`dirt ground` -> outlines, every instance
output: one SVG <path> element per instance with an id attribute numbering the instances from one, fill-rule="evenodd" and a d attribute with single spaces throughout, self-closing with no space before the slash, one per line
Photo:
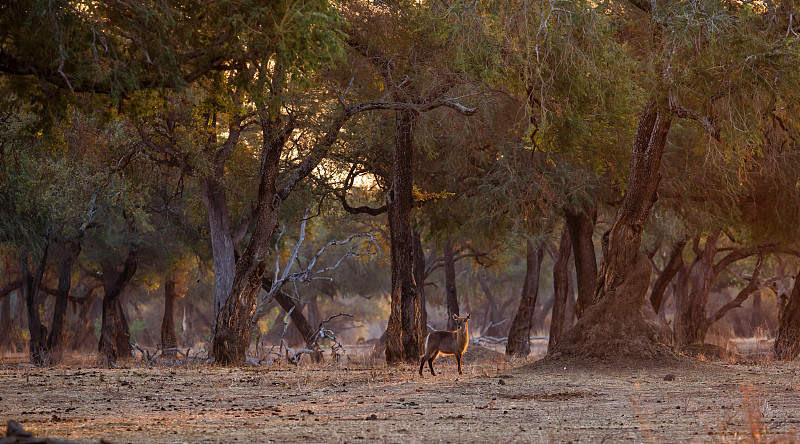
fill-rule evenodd
<path id="1" fill-rule="evenodd" d="M 800 388 L 798 363 L 776 364 L 766 361 L 743 364 L 711 363 L 685 359 L 668 368 L 568 368 L 533 361 L 510 363 L 488 349 L 472 347 L 464 359 L 464 376 L 458 376 L 453 357 L 440 358 L 436 364 L 438 375 L 419 378 L 416 367 L 388 368 L 381 363 L 355 359 L 345 364 L 308 364 L 228 369 L 205 366 L 148 367 L 132 363 L 121 369 L 99 369 L 75 365 L 45 370 L 18 363 L 0 363 L 0 421 L 15 419 L 37 436 L 120 443 L 335 442 L 646 442 L 800 442 Z"/>

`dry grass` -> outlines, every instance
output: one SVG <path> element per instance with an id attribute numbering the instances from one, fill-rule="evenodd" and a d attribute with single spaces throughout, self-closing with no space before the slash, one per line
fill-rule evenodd
<path id="1" fill-rule="evenodd" d="M 703 363 L 686 360 L 676 367 L 656 369 L 570 368 L 522 365 L 533 361 L 509 362 L 500 354 L 473 346 L 464 359 L 464 376 L 457 375 L 454 358 L 440 358 L 435 365 L 440 376 L 419 378 L 416 366 L 387 367 L 381 362 L 368 360 L 368 351 L 349 346 L 350 360 L 340 365 L 302 363 L 299 367 L 281 362 L 269 367 L 226 369 L 202 365 L 173 368 L 134 366 L 121 369 L 87 369 L 90 359 L 47 370 L 16 363 L 0 364 L 0 420 L 16 419 L 38 436 L 125 442 L 481 442 L 797 442 L 800 406 L 797 363 L 768 365 Z"/>

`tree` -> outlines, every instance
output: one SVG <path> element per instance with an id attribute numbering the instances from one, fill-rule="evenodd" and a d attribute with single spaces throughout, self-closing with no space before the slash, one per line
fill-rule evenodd
<path id="1" fill-rule="evenodd" d="M 535 305 L 538 297 L 540 269 L 544 253 L 544 241 L 540 241 L 538 247 L 534 247 L 534 243 L 530 239 L 527 243 L 525 280 L 522 289 L 518 310 L 509 330 L 505 354 L 517 357 L 526 357 L 530 352 L 530 331 L 533 326 Z"/>
<path id="2" fill-rule="evenodd" d="M 556 347 L 552 354 L 604 357 L 613 355 L 638 359 L 670 355 L 669 349 L 657 343 L 655 331 L 645 320 L 639 308 L 647 290 L 651 268 L 647 258 L 639 252 L 644 225 L 656 200 L 661 176 L 660 168 L 669 132 L 677 118 L 693 121 L 706 132 L 710 147 L 724 139 L 727 146 L 741 146 L 728 124 L 739 124 L 713 118 L 723 112 L 732 112 L 739 103 L 753 103 L 757 109 L 764 95 L 770 95 L 759 82 L 749 82 L 753 77 L 719 71 L 713 75 L 707 68 L 712 61 L 715 66 L 741 66 L 755 76 L 767 75 L 776 81 L 768 90 L 786 92 L 795 79 L 793 75 L 781 76 L 774 71 L 797 56 L 795 45 L 777 32 L 776 23 L 785 24 L 781 9 L 754 13 L 749 6 L 708 1 L 693 9 L 682 3 L 657 3 L 631 2 L 630 17 L 646 17 L 654 26 L 654 38 L 648 42 L 645 36 L 630 36 L 637 41 L 650 44 L 653 58 L 668 53 L 650 79 L 662 85 L 654 88 L 640 114 L 634 139 L 627 190 L 612 227 L 603 237 L 603 253 L 594 305 Z M 753 55 L 778 47 L 782 48 L 775 59 L 768 61 Z M 700 12 L 710 19 L 703 22 L 684 19 Z M 698 72 L 709 73 L 704 77 L 695 76 Z M 740 102 L 733 97 L 749 97 Z"/>

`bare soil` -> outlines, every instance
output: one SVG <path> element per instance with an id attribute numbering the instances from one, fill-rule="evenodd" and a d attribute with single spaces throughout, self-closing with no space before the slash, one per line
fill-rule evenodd
<path id="1" fill-rule="evenodd" d="M 676 365 L 625 368 L 625 364 L 566 366 L 562 363 L 524 362 L 510 363 L 491 350 L 473 346 L 464 358 L 464 375 L 458 375 L 453 357 L 440 358 L 436 363 L 437 377 L 419 377 L 415 366 L 388 368 L 382 363 L 356 359 L 343 364 L 309 364 L 227 369 L 206 366 L 149 368 L 132 363 L 121 369 L 102 369 L 73 366 L 42 369 L 19 363 L 0 364 L 0 421 L 15 419 L 37 436 L 90 441 L 104 439 L 115 443 L 234 442 L 612 442 L 630 441 L 643 442 L 800 442 L 799 363 L 774 364 L 766 361 L 746 364 L 710 363 L 682 357 Z"/>

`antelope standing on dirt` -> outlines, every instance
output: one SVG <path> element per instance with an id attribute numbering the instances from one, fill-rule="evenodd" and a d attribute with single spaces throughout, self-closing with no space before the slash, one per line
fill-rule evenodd
<path id="1" fill-rule="evenodd" d="M 461 362 L 461 357 L 466 352 L 469 341 L 468 322 L 470 319 L 470 313 L 465 317 L 460 317 L 454 314 L 453 319 L 456 324 L 456 331 L 433 331 L 426 337 L 425 344 L 425 352 L 420 362 L 419 373 L 421 377 L 425 362 L 427 361 L 432 375 L 436 376 L 433 366 L 433 362 L 440 354 L 445 355 L 455 355 L 458 366 L 458 373 L 462 375 Z"/>

